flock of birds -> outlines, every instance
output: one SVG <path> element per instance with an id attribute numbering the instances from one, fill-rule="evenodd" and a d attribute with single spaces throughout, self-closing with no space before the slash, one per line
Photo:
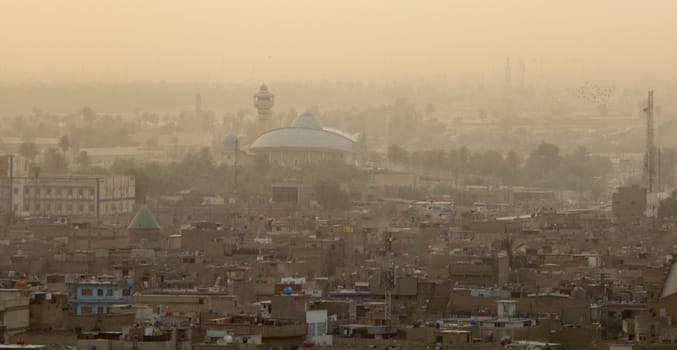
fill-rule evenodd
<path id="1" fill-rule="evenodd" d="M 578 98 L 593 104 L 596 105 L 600 105 L 607 104 L 615 92 L 615 87 L 602 87 L 598 85 L 590 83 L 586 83 L 583 85 L 575 88 L 571 91 L 572 95 Z"/>

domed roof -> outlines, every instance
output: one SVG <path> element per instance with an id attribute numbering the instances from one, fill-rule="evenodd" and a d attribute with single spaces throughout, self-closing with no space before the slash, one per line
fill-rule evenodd
<path id="1" fill-rule="evenodd" d="M 161 228 L 159 224 L 153 215 L 148 208 L 144 205 L 137 213 L 130 223 L 127 228 L 134 230 L 160 230 Z"/>
<path id="2" fill-rule="evenodd" d="M 238 147 L 239 138 L 233 133 L 229 133 L 223 140 L 223 145 L 225 150 L 228 151 L 235 151 Z"/>
<path id="3" fill-rule="evenodd" d="M 336 131 L 323 128 L 319 120 L 311 113 L 305 112 L 296 118 L 291 127 L 275 129 L 265 133 L 258 138 L 250 145 L 249 149 L 253 151 L 274 150 L 303 150 L 345 152 L 352 153 L 356 152 L 356 141 L 344 134 Z"/>
<path id="4" fill-rule="evenodd" d="M 308 112 L 305 112 L 297 117 L 294 121 L 291 127 L 297 128 L 318 129 L 322 129 L 322 126 L 319 120 L 312 114 Z"/>
<path id="5" fill-rule="evenodd" d="M 262 135 L 253 142 L 249 148 L 251 151 L 280 150 L 303 150 L 326 151 L 343 152 L 352 153 L 356 152 L 356 142 L 342 135 L 327 130 L 311 128 L 295 127 L 272 130 Z"/>

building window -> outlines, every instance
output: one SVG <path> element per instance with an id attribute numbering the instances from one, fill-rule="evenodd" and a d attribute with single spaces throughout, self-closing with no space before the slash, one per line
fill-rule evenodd
<path id="1" fill-rule="evenodd" d="M 38 203 L 39 204 L 35 204 L 35 211 L 40 211 L 41 207 L 40 209 L 40 204 Z"/>
<path id="2" fill-rule="evenodd" d="M 93 294 L 93 292 L 91 288 L 84 288 L 82 289 L 81 290 L 81 296 L 92 296 Z"/>
<path id="3" fill-rule="evenodd" d="M 27 195 L 30 193 L 30 189 L 26 187 L 24 189 L 24 194 Z"/>
<path id="4" fill-rule="evenodd" d="M 104 294 L 104 290 L 100 288 L 98 289 L 97 290 L 97 296 L 103 296 Z"/>
<path id="5" fill-rule="evenodd" d="M 94 212 L 94 204 L 90 204 L 89 206 L 89 210 L 90 212 Z"/>
<path id="6" fill-rule="evenodd" d="M 14 194 L 17 195 L 18 195 L 19 191 L 19 189 L 18 188 L 14 188 Z"/>
<path id="7" fill-rule="evenodd" d="M 29 211 L 29 205 L 28 203 L 24 203 L 24 211 Z"/>
<path id="8" fill-rule="evenodd" d="M 123 289 L 122 291 L 122 295 L 125 296 L 129 296 L 131 295 L 131 291 L 128 287 L 127 289 Z"/>
<path id="9" fill-rule="evenodd" d="M 113 296 L 113 290 L 111 289 L 107 289 L 106 292 L 106 296 Z"/>
<path id="10" fill-rule="evenodd" d="M 83 314 L 91 314 L 92 312 L 92 308 L 88 306 L 82 306 L 80 309 L 80 313 Z"/>
<path id="11" fill-rule="evenodd" d="M 89 194 L 90 196 L 94 196 L 94 189 L 92 188 L 89 189 Z"/>
<path id="12" fill-rule="evenodd" d="M 84 205 L 82 204 L 78 204 L 78 213 L 83 213 L 84 211 Z"/>
<path id="13" fill-rule="evenodd" d="M 83 196 L 84 194 L 84 189 L 80 188 L 78 191 L 79 196 Z"/>
<path id="14" fill-rule="evenodd" d="M 105 312 L 105 307 L 100 306 L 99 308 L 98 306 L 98 313 L 100 314 L 104 314 Z"/>
<path id="15" fill-rule="evenodd" d="M 67 204 L 66 208 L 68 213 L 72 212 L 73 208 L 73 205 L 71 204 Z"/>
<path id="16" fill-rule="evenodd" d="M 57 204 L 56 205 L 56 211 L 61 212 L 62 210 L 62 205 L 63 204 L 59 203 Z"/>

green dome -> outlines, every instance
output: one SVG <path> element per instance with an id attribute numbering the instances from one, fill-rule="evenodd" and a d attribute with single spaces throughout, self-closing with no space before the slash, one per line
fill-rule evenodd
<path id="1" fill-rule="evenodd" d="M 159 224 L 153 215 L 148 208 L 145 206 L 139 210 L 135 216 L 131 221 L 127 228 L 134 230 L 160 230 L 161 228 Z"/>

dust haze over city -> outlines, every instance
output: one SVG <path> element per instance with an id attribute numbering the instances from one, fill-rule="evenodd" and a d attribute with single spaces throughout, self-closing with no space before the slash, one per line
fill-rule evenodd
<path id="1" fill-rule="evenodd" d="M 311 1 L 27 1 L 1 2 L 0 17 L 0 349 L 209 349 L 254 350 L 316 348 L 339 349 L 677 349 L 677 266 L 672 259 L 677 247 L 677 30 L 675 1 Z"/>

